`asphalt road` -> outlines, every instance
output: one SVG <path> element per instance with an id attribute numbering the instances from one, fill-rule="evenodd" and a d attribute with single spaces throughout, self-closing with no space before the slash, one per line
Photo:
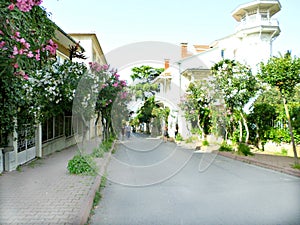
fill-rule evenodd
<path id="1" fill-rule="evenodd" d="M 100 225 L 182 225 L 238 224 L 281 225 L 300 224 L 300 179 L 298 178 L 212 154 L 206 153 L 197 153 L 177 147 L 174 143 L 164 143 L 156 139 L 147 139 L 143 137 L 133 137 L 118 145 L 118 149 L 108 167 L 107 176 L 108 180 L 105 188 L 102 192 L 103 197 L 91 220 L 91 224 Z"/>

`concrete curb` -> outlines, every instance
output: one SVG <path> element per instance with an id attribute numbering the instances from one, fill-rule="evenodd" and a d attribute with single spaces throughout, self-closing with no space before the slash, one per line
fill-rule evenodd
<path id="1" fill-rule="evenodd" d="M 225 157 L 240 161 L 250 164 L 273 170 L 284 173 L 286 174 L 295 176 L 300 177 L 300 170 L 289 168 L 287 168 L 275 165 L 270 164 L 256 160 L 256 159 L 235 155 L 229 152 L 222 152 L 218 151 L 217 154 Z"/>
<path id="2" fill-rule="evenodd" d="M 104 162 L 101 167 L 99 173 L 95 178 L 94 182 L 90 189 L 89 193 L 86 199 L 83 203 L 80 211 L 77 218 L 78 218 L 73 224 L 83 225 L 86 224 L 90 215 L 91 210 L 92 210 L 94 198 L 96 193 L 100 186 L 102 177 L 106 169 L 111 157 L 112 151 L 114 149 L 116 141 L 114 141 L 110 150 L 107 154 L 104 155 Z"/>

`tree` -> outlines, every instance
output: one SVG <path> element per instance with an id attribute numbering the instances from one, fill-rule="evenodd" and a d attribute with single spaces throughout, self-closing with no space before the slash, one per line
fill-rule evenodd
<path id="1" fill-rule="evenodd" d="M 214 65 L 211 69 L 211 71 L 215 79 L 216 83 L 223 95 L 225 103 L 227 108 L 231 113 L 236 115 L 238 119 L 240 130 L 240 136 L 239 141 L 242 142 L 242 121 L 246 131 L 246 137 L 245 141 L 247 144 L 249 137 L 249 131 L 246 119 L 244 115 L 244 108 L 251 98 L 255 96 L 258 89 L 258 83 L 256 78 L 252 74 L 250 67 L 242 64 L 234 60 L 224 59 Z"/>
<path id="2" fill-rule="evenodd" d="M 288 120 L 288 125 L 295 159 L 295 163 L 298 164 L 298 160 L 296 148 L 291 120 L 290 115 L 287 104 L 287 98 L 293 94 L 295 90 L 296 85 L 300 84 L 300 59 L 296 57 L 292 58 L 291 52 L 287 52 L 284 56 L 280 55 L 280 57 L 273 57 L 269 59 L 267 63 L 261 62 L 260 67 L 260 71 L 258 76 L 261 80 L 269 85 L 278 89 L 280 93 L 282 98 L 287 120 Z"/>
<path id="3" fill-rule="evenodd" d="M 211 104 L 214 100 L 213 94 L 209 88 L 209 83 L 203 81 L 201 82 L 191 83 L 189 86 L 183 99 L 181 99 L 180 107 L 185 111 L 185 115 L 186 119 L 192 123 L 192 125 L 194 121 L 200 129 L 203 141 L 208 133 L 209 134 L 211 127 Z"/>
<path id="4" fill-rule="evenodd" d="M 133 81 L 137 81 L 138 83 L 132 86 L 131 85 L 131 89 L 134 93 L 137 99 L 138 98 L 144 100 L 144 99 L 153 95 L 159 90 L 159 88 L 158 84 L 156 84 L 152 83 L 153 80 L 161 74 L 164 70 L 163 68 L 154 68 L 150 66 L 146 65 L 141 65 L 143 66 L 132 68 L 132 74 L 130 75 Z"/>
<path id="5" fill-rule="evenodd" d="M 152 112 L 153 112 L 153 109 L 159 107 L 155 102 L 155 96 L 151 96 L 145 100 L 144 104 L 138 111 L 137 118 L 138 118 L 140 123 L 146 123 L 146 133 L 150 134 L 150 125 L 151 119 L 155 117 Z"/>
<path id="6" fill-rule="evenodd" d="M 274 122 L 277 118 L 276 107 L 268 103 L 254 103 L 253 107 L 250 114 L 248 116 L 248 120 L 252 125 L 253 123 L 253 128 L 256 132 L 256 137 L 257 141 L 256 143 L 258 148 L 259 142 L 261 142 L 262 148 L 264 151 L 264 146 L 268 139 L 270 139 L 270 133 L 271 129 L 274 127 Z"/>

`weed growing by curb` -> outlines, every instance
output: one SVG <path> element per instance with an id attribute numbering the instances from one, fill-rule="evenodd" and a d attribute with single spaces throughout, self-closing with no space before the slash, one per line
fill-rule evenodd
<path id="1" fill-rule="evenodd" d="M 107 179 L 105 174 L 101 178 L 100 186 L 99 187 L 95 194 L 95 196 L 93 202 L 92 208 L 90 212 L 90 215 L 89 215 L 87 223 L 85 225 L 91 224 L 90 223 L 91 217 L 95 214 L 95 210 L 99 204 L 100 200 L 101 202 L 102 196 L 101 191 L 105 188 Z"/>

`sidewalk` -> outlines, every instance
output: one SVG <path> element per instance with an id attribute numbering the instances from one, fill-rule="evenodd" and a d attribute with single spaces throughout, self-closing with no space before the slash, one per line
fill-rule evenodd
<path id="1" fill-rule="evenodd" d="M 223 156 L 237 160 L 251 164 L 280 172 L 295 176 L 300 177 L 300 170 L 298 169 L 293 169 L 292 166 L 294 163 L 294 158 L 292 157 L 285 156 L 281 156 L 266 154 L 256 153 L 252 156 L 243 156 L 239 155 L 229 152 L 224 152 L 216 151 L 219 155 Z"/>
<path id="2" fill-rule="evenodd" d="M 88 218 L 92 205 L 95 193 L 99 186 L 103 172 L 109 160 L 111 153 L 106 153 L 103 159 L 97 159 L 97 163 L 101 169 L 97 176 L 88 176 L 72 175 L 68 173 L 67 166 L 68 162 L 77 152 L 77 146 L 73 146 L 60 152 L 55 153 L 42 159 L 37 160 L 28 165 L 22 166 L 20 172 L 16 171 L 5 173 L 0 176 L 0 225 L 10 224 L 14 225 L 19 224 L 24 224 L 28 225 L 36 224 L 40 225 L 47 224 L 85 224 Z M 92 146 L 89 150 L 92 151 Z"/>
<path id="3" fill-rule="evenodd" d="M 284 173 L 295 176 L 300 177 L 300 170 L 292 168 L 292 166 L 295 162 L 293 157 L 272 155 L 260 153 L 256 153 L 252 156 L 244 156 L 229 152 L 224 152 L 218 151 L 219 146 L 215 145 L 211 145 L 213 146 L 209 146 L 204 150 L 198 150 L 198 152 L 212 152 L 225 157 L 232 158 L 232 159 L 241 161 L 246 163 L 251 164 L 269 169 Z M 192 150 L 197 151 L 196 148 L 197 144 L 195 143 L 189 143 L 181 142 L 176 144 L 180 145 L 179 146 Z"/>

